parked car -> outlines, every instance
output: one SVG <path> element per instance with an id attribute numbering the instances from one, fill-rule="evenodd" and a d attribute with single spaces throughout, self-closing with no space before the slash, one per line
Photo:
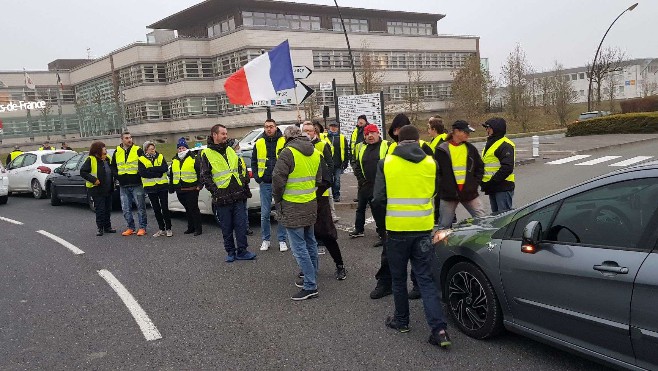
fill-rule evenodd
<path id="1" fill-rule="evenodd" d="M 252 151 L 256 141 L 264 136 L 264 128 L 260 127 L 251 131 L 244 136 L 239 142 L 241 151 Z M 282 134 L 286 128 L 292 125 L 276 125 L 281 130 Z"/>
<path id="2" fill-rule="evenodd" d="M 578 122 L 594 118 L 606 116 L 612 114 L 608 111 L 592 111 L 588 112 L 585 112 L 580 114 L 578 118 L 575 122 Z"/>
<path id="3" fill-rule="evenodd" d="M 0 204 L 6 204 L 8 200 L 8 174 L 7 170 L 3 167 L 2 163 L 0 163 Z"/>
<path id="4" fill-rule="evenodd" d="M 80 175 L 80 169 L 88 157 L 88 152 L 83 152 L 74 156 L 53 171 L 46 179 L 46 185 L 50 195 L 51 205 L 58 206 L 65 202 L 70 202 L 88 204 L 91 209 L 95 211 L 95 207 L 92 198 L 89 196 L 85 181 Z M 113 210 L 121 210 L 120 199 L 119 184 L 115 180 L 115 189 L 112 196 Z M 109 157 L 111 157 L 115 149 L 107 149 Z"/>
<path id="5" fill-rule="evenodd" d="M 454 229 L 442 232 L 442 240 L 435 246 L 442 293 L 449 314 L 463 333 L 478 339 L 492 337 L 504 328 L 618 367 L 658 369 L 658 322 L 655 312 L 658 300 L 658 161 L 628 168 L 595 178 L 535 202 L 520 209 L 460 223 Z"/>
<path id="6" fill-rule="evenodd" d="M 247 166 L 250 179 L 249 185 L 252 197 L 247 200 L 247 206 L 248 210 L 253 211 L 260 210 L 260 205 L 259 184 L 253 179 L 251 167 L 251 157 L 252 151 L 248 150 L 246 151 L 240 151 L 239 155 L 243 158 Z M 212 198 L 210 192 L 204 188 L 200 191 L 199 198 L 199 207 L 202 214 L 213 215 L 212 204 Z M 185 212 L 184 208 L 175 195 L 171 195 L 168 199 L 168 204 L 171 211 Z M 205 146 L 192 148 L 189 151 L 194 151 L 199 152 L 207 147 Z"/>
<path id="7" fill-rule="evenodd" d="M 53 170 L 77 154 L 77 152 L 69 150 L 42 150 L 40 151 L 31 151 L 23 153 L 18 156 L 12 161 L 7 166 L 9 181 L 9 193 L 31 192 L 36 199 L 47 197 L 46 179 Z"/>

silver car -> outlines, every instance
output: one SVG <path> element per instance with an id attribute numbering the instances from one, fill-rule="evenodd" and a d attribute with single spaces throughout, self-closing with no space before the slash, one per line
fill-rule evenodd
<path id="1" fill-rule="evenodd" d="M 438 279 L 441 283 L 442 296 L 449 314 L 463 333 L 478 339 L 490 338 L 505 329 L 587 356 L 600 362 L 631 369 L 658 369 L 658 316 L 654 314 L 658 307 L 658 161 L 650 164 L 623 169 L 585 182 L 550 196 L 517 210 L 461 223 L 441 235 L 442 239 L 436 246 Z"/>

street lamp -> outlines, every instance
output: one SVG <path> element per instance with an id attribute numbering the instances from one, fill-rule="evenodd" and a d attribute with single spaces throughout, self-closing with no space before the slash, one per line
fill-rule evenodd
<path id="1" fill-rule="evenodd" d="M 591 101 L 592 77 L 596 63 L 597 58 L 601 47 L 604 40 L 610 30 L 615 23 L 625 12 L 634 10 L 638 6 L 637 2 L 626 9 L 615 18 L 608 28 L 600 42 L 596 51 L 589 73 L 588 101 L 588 111 L 591 111 Z"/>
<path id="2" fill-rule="evenodd" d="M 337 9 L 338 13 L 344 33 L 348 49 L 348 53 L 349 55 L 351 68 L 352 70 L 355 93 L 357 95 L 358 95 L 358 91 L 356 75 L 355 70 L 354 61 L 352 53 L 348 36 L 346 30 L 343 18 L 339 7 L 337 3 L 337 0 L 334 0 L 335 5 Z M 338 97 L 334 97 L 335 100 Z"/>

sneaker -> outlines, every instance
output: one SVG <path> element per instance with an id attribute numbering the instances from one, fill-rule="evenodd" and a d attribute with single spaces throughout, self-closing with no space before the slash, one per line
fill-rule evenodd
<path id="1" fill-rule="evenodd" d="M 338 222 L 341 218 L 335 215 L 333 215 L 332 218 L 334 223 Z"/>
<path id="2" fill-rule="evenodd" d="M 441 331 L 431 334 L 428 340 L 429 343 L 433 345 L 439 346 L 443 348 L 447 348 L 451 346 L 452 345 L 451 340 L 446 330 L 441 330 Z"/>
<path id="3" fill-rule="evenodd" d="M 260 251 L 267 251 L 269 249 L 270 245 L 270 241 L 262 241 L 261 248 L 260 246 Z"/>
<path id="4" fill-rule="evenodd" d="M 354 199 L 353 200 L 354 203 L 358 203 L 359 200 L 356 198 Z"/>
<path id="5" fill-rule="evenodd" d="M 411 291 L 408 292 L 408 299 L 411 300 L 417 300 L 421 298 L 421 294 L 418 287 L 416 286 L 414 286 Z"/>
<path id="6" fill-rule="evenodd" d="M 364 237 L 364 231 L 357 231 L 355 230 L 349 233 L 349 237 L 353 238 Z"/>
<path id="7" fill-rule="evenodd" d="M 142 236 L 146 235 L 146 230 L 142 228 L 140 228 L 137 233 L 137 236 Z"/>
<path id="8" fill-rule="evenodd" d="M 335 197 L 334 200 L 335 203 L 339 203 L 340 201 L 340 197 Z"/>
<path id="9" fill-rule="evenodd" d="M 188 229 L 182 233 L 187 234 L 191 234 L 195 232 L 195 230 L 193 229 Z"/>
<path id="10" fill-rule="evenodd" d="M 389 316 L 390 317 L 387 317 L 385 321 L 385 325 L 389 328 L 396 330 L 401 333 L 406 333 L 410 331 L 409 326 L 404 324 L 399 324 L 393 317 Z"/>
<path id="11" fill-rule="evenodd" d="M 107 227 L 103 229 L 104 233 L 116 233 L 117 231 L 117 230 L 111 227 Z"/>
<path id="12" fill-rule="evenodd" d="M 280 241 L 279 244 L 280 253 L 281 252 L 289 251 L 287 250 L 289 249 L 285 241 Z"/>
<path id="13" fill-rule="evenodd" d="M 339 265 L 336 269 L 335 276 L 337 280 L 345 280 L 346 278 L 346 274 L 347 272 L 343 265 Z"/>
<path id="14" fill-rule="evenodd" d="M 295 280 L 295 286 L 299 288 L 303 288 L 304 284 L 304 279 L 303 274 L 300 278 L 299 275 Z"/>
<path id="15" fill-rule="evenodd" d="M 161 230 L 157 231 L 154 235 L 153 233 L 153 237 L 156 237 L 165 236 L 166 232 L 164 230 Z M 139 236 L 139 231 L 138 234 Z"/>
<path id="16" fill-rule="evenodd" d="M 96 237 L 97 236 L 103 236 L 104 232 L 103 229 L 97 229 Z"/>
<path id="17" fill-rule="evenodd" d="M 379 299 L 392 294 L 392 291 L 390 287 L 386 287 L 378 285 L 377 285 L 374 290 L 370 293 L 370 298 L 373 299 Z"/>
<path id="18" fill-rule="evenodd" d="M 294 301 L 300 301 L 318 297 L 318 291 L 316 290 L 306 290 L 302 289 L 296 294 L 290 298 Z"/>
<path id="19" fill-rule="evenodd" d="M 299 279 L 300 278 L 303 278 L 304 277 L 304 273 L 300 271 L 298 274 Z"/>
<path id="20" fill-rule="evenodd" d="M 134 230 L 130 228 L 128 228 L 128 229 L 123 232 L 122 231 L 122 236 L 130 236 L 134 234 Z"/>
<path id="21" fill-rule="evenodd" d="M 170 230 L 166 230 L 166 237 L 171 237 L 173 236 L 173 232 Z"/>
<path id="22" fill-rule="evenodd" d="M 226 256 L 225 261 L 225 262 L 230 263 L 234 262 L 236 258 L 236 257 L 235 253 L 230 253 Z"/>
<path id="23" fill-rule="evenodd" d="M 254 233 L 252 229 L 250 228 L 248 228 L 246 232 L 246 235 L 249 236 L 253 235 Z"/>
<path id="24" fill-rule="evenodd" d="M 202 234 L 202 231 L 200 230 L 196 230 L 193 234 L 193 236 L 198 236 Z"/>
<path id="25" fill-rule="evenodd" d="M 383 245 L 383 240 L 379 238 L 377 242 L 373 244 L 373 247 L 382 247 Z"/>
<path id="26" fill-rule="evenodd" d="M 247 250 L 243 250 L 245 251 L 240 252 L 239 251 L 235 257 L 236 260 L 252 260 L 256 258 L 256 254 L 248 251 Z"/>
<path id="27" fill-rule="evenodd" d="M 323 247 L 318 247 L 318 255 L 325 255 L 326 253 L 326 249 Z"/>

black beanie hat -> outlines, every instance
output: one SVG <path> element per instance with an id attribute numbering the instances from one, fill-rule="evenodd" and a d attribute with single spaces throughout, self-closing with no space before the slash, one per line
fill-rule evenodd
<path id="1" fill-rule="evenodd" d="M 398 128 L 400 128 L 407 125 L 411 125 L 411 123 L 409 119 L 405 114 L 401 113 L 397 115 L 396 115 L 393 120 L 391 125 L 388 130 L 389 137 L 393 138 L 395 141 L 399 141 L 398 140 L 397 136 L 393 134 L 394 130 Z"/>

